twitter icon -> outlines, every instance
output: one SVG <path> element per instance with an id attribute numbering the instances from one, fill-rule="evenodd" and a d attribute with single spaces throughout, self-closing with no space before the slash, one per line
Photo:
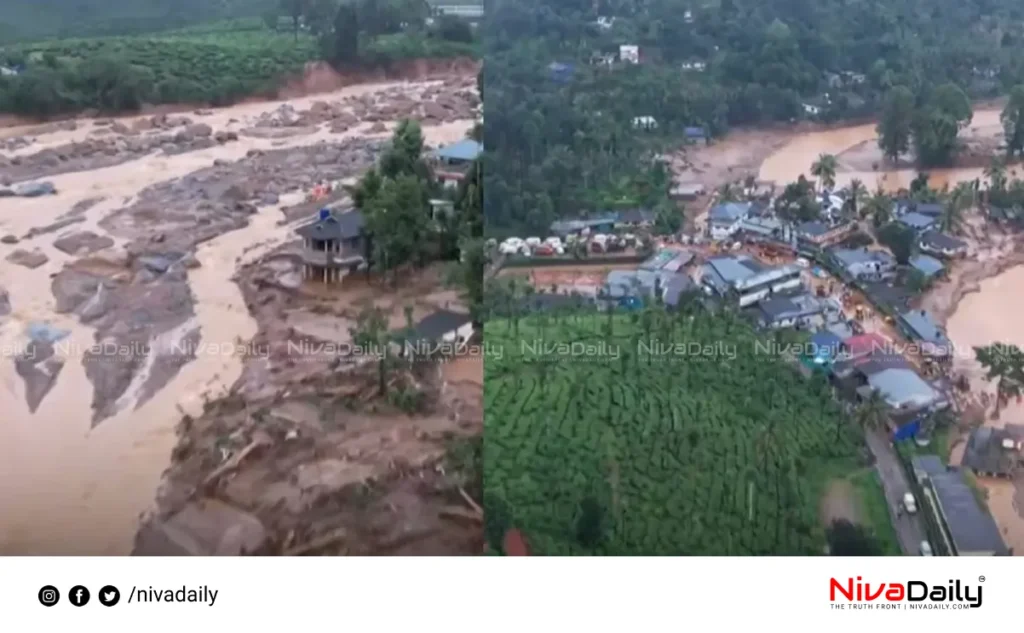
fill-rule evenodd
<path id="1" fill-rule="evenodd" d="M 114 606 L 119 602 L 120 596 L 119 590 L 114 585 L 106 585 L 100 591 L 98 597 L 101 604 L 108 607 Z"/>

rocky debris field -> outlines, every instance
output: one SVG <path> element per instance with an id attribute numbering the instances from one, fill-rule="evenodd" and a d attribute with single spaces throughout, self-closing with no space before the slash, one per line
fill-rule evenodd
<path id="1" fill-rule="evenodd" d="M 53 277 L 52 288 L 58 313 L 71 313 L 94 328 L 99 350 L 118 349 L 118 354 L 86 353 L 83 363 L 94 388 L 94 425 L 116 412 L 119 400 L 136 380 L 142 381 L 136 405 L 146 402 L 190 360 L 181 351 L 195 348 L 171 343 L 200 335 L 189 324 L 194 314 L 187 270 L 199 264 L 193 255 L 197 244 L 246 225 L 259 206 L 277 204 L 279 194 L 306 188 L 318 181 L 355 177 L 370 167 L 383 143 L 379 141 L 357 139 L 339 143 L 252 153 L 241 161 L 219 164 L 143 190 L 131 205 L 110 214 L 99 223 L 109 234 L 127 241 L 123 247 L 111 248 L 113 239 L 86 231 L 60 237 L 53 246 L 67 253 L 82 256 Z M 7 257 L 15 264 L 37 266 L 45 262 L 45 254 L 19 249 Z"/>
<path id="2" fill-rule="evenodd" d="M 144 524 L 136 544 L 135 554 L 351 554 L 355 555 L 478 554 L 482 549 L 480 515 L 471 498 L 479 498 L 479 484 L 467 478 L 464 464 L 452 463 L 452 446 L 462 447 L 454 455 L 471 453 L 482 429 L 482 385 L 447 385 L 438 365 L 423 366 L 415 377 L 428 400 L 424 413 L 409 416 L 378 400 L 376 362 L 362 363 L 342 352 L 325 353 L 323 346 L 340 345 L 349 334 L 336 324 L 351 325 L 360 309 L 372 303 L 388 311 L 396 321 L 408 305 L 419 315 L 445 304 L 448 293 L 438 293 L 439 271 L 431 270 L 411 277 L 395 292 L 356 277 L 334 291 L 301 287 L 293 282 L 298 265 L 287 246 L 243 270 L 237 281 L 260 329 L 251 346 L 260 352 L 246 358 L 243 374 L 229 397 L 209 405 L 202 416 L 182 422 L 181 439 L 158 500 L 159 511 Z"/>
<path id="3" fill-rule="evenodd" d="M 168 156 L 205 149 L 237 140 L 239 134 L 262 138 L 285 138 L 315 133 L 323 125 L 335 133 L 343 133 L 365 122 L 371 122 L 370 133 L 387 132 L 386 122 L 409 118 L 419 120 L 424 126 L 476 118 L 480 104 L 473 80 L 454 78 L 419 88 L 399 86 L 333 100 L 314 101 L 308 109 L 298 110 L 288 103 L 247 121 L 231 120 L 225 128 L 217 130 L 200 119 L 210 112 L 198 111 L 191 117 L 176 115 L 161 115 L 139 118 L 129 122 L 110 119 L 94 121 L 87 139 L 41 150 L 35 153 L 10 156 L 0 155 L 0 185 L 7 186 L 16 183 L 73 172 L 94 170 L 126 163 L 158 151 Z M 13 150 L 28 147 L 35 142 L 26 136 L 4 139 L 1 149 Z M 79 127 L 74 120 L 34 130 L 39 136 L 51 130 L 73 131 Z M 227 127 L 239 127 L 237 132 Z"/>
<path id="4" fill-rule="evenodd" d="M 160 116 L 137 121 L 131 128 L 119 122 L 95 129 L 94 138 L 41 150 L 32 154 L 7 157 L 0 155 L 0 182 L 6 184 L 52 176 L 64 173 L 93 170 L 118 165 L 158 151 L 171 155 L 204 149 L 237 140 L 237 134 L 229 131 L 214 132 L 206 123 L 194 123 L 188 118 L 171 118 Z"/>
<path id="5" fill-rule="evenodd" d="M 339 101 L 315 101 L 308 109 L 300 111 L 287 103 L 261 116 L 252 125 L 244 130 L 243 134 L 260 137 L 284 137 L 291 134 L 287 128 L 307 133 L 327 123 L 333 133 L 342 133 L 363 122 L 380 123 L 372 132 L 382 132 L 387 129 L 383 122 L 405 119 L 415 119 L 425 126 L 475 118 L 480 102 L 472 83 L 464 79 L 451 79 L 440 84 L 428 86 L 418 94 L 410 94 L 408 87 L 394 87 L 380 92 L 349 96 Z"/>

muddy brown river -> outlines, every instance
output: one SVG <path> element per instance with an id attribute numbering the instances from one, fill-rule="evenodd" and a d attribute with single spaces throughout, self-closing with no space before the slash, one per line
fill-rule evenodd
<path id="1" fill-rule="evenodd" d="M 200 246 L 196 255 L 201 265 L 187 274 L 195 302 L 195 318 L 166 337 L 173 339 L 198 326 L 207 345 L 166 386 L 140 408 L 134 406 L 145 370 L 119 402 L 120 413 L 91 428 L 93 389 L 81 361 L 83 352 L 93 345 L 94 331 L 72 314 L 56 315 L 50 277 L 74 258 L 51 246 L 56 234 L 32 241 L 50 260 L 35 270 L 12 264 L 3 259 L 19 246 L 0 244 L 0 286 L 8 291 L 13 312 L 0 320 L 0 464 L 0 555 L 124 555 L 130 552 L 140 516 L 151 508 L 175 443 L 175 427 L 184 412 L 198 416 L 205 402 L 224 394 L 241 373 L 241 363 L 231 345 L 251 338 L 257 329 L 232 278 L 237 268 L 290 239 L 294 227 L 280 225 L 280 207 L 299 202 L 303 194 L 282 197 L 278 205 L 262 207 L 245 228 L 224 234 Z M 320 141 L 336 142 L 352 136 L 387 137 L 389 131 L 370 135 L 368 122 L 339 135 L 326 130 L 282 141 L 240 136 L 238 142 L 172 156 L 153 154 L 118 166 L 50 177 L 60 194 L 37 198 L 0 198 L 0 234 L 24 235 L 30 229 L 51 224 L 78 201 L 105 196 L 74 229 L 108 235 L 98 222 L 112 211 L 127 205 L 144 188 L 209 166 L 216 160 L 239 160 L 250 150 L 312 145 Z M 28 324 L 42 322 L 69 332 L 57 352 L 66 361 L 53 388 L 33 415 L 27 407 L 23 380 L 16 374 L 13 359 L 26 348 Z M 216 130 L 238 131 L 285 102 L 238 105 L 189 117 Z M 80 120 L 77 130 L 38 135 L 33 146 L 3 153 L 8 157 L 85 140 L 94 128 L 91 121 Z M 408 86 L 412 92 L 426 83 L 362 85 L 287 102 L 297 109 L 307 109 L 315 101 L 336 101 L 348 96 Z M 428 144 L 450 143 L 463 138 L 473 122 L 468 120 L 423 128 Z M 32 134 L 32 129 L 0 129 L 0 138 Z"/>

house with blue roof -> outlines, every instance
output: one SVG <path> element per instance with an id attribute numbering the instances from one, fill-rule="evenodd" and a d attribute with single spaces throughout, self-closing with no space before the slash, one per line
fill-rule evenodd
<path id="1" fill-rule="evenodd" d="M 709 139 L 707 132 L 704 127 L 686 127 L 684 130 L 684 134 L 687 140 L 693 142 L 697 142 L 702 141 L 707 142 Z"/>
<path id="2" fill-rule="evenodd" d="M 828 330 L 824 330 L 818 332 L 812 336 L 805 357 L 814 365 L 828 367 L 843 351 L 843 339 L 836 334 Z"/>
<path id="3" fill-rule="evenodd" d="M 910 310 L 899 315 L 897 319 L 897 325 L 905 335 L 920 346 L 920 350 L 923 355 L 938 359 L 948 358 L 953 353 L 953 346 L 944 331 L 928 312 L 921 310 Z"/>
<path id="4" fill-rule="evenodd" d="M 435 163 L 435 176 L 447 187 L 454 187 L 464 178 L 470 166 L 480 155 L 483 151 L 483 146 L 478 142 L 472 139 L 465 139 L 438 149 L 431 153 Z"/>
<path id="5" fill-rule="evenodd" d="M 935 278 L 942 274 L 944 270 L 944 266 L 941 261 L 928 255 L 919 254 L 914 256 L 909 259 L 908 263 L 911 268 L 921 273 L 925 279 L 930 280 Z"/>
<path id="6" fill-rule="evenodd" d="M 708 211 L 708 228 L 709 236 L 714 240 L 727 240 L 739 230 L 741 222 L 747 217 L 751 207 L 751 202 L 726 202 L 715 205 Z"/>

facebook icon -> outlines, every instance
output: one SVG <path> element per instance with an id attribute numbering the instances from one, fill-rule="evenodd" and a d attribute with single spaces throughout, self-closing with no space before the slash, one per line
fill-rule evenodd
<path id="1" fill-rule="evenodd" d="M 90 592 L 86 587 L 79 585 L 72 588 L 69 593 L 69 600 L 74 606 L 81 607 L 88 603 L 90 599 Z"/>

